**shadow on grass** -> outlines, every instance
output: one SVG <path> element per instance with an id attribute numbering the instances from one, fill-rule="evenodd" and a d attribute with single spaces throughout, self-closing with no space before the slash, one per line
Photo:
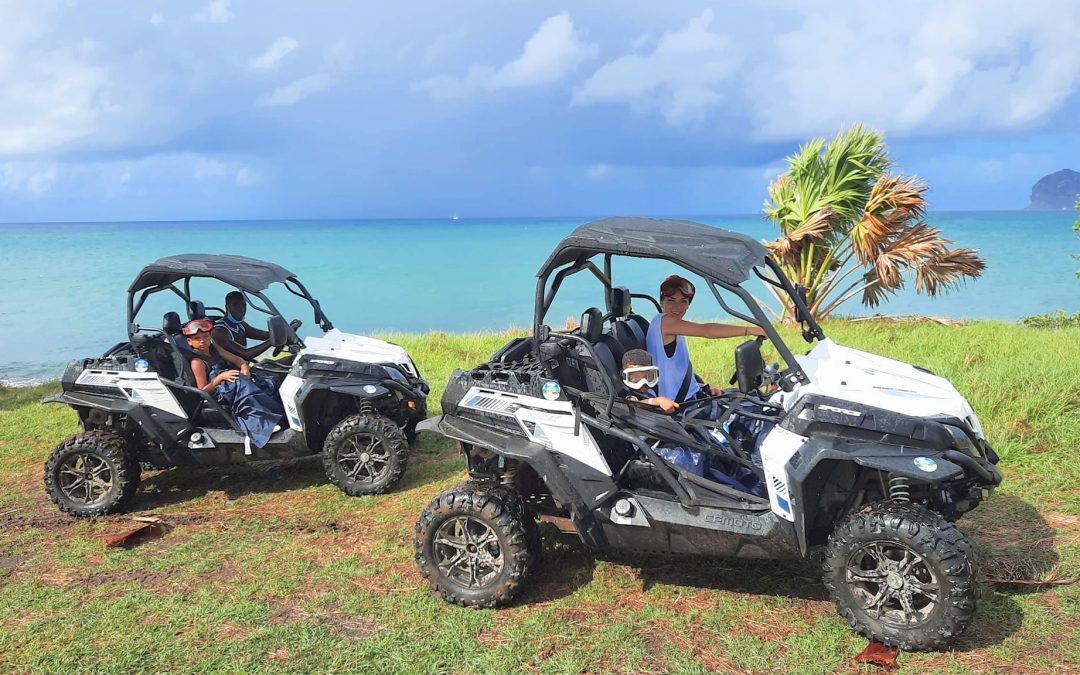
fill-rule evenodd
<path id="1" fill-rule="evenodd" d="M 1055 531 L 1034 506 L 1015 496 L 998 493 L 957 523 L 974 548 L 979 582 L 977 589 L 978 610 L 974 621 L 958 641 L 955 648 L 960 651 L 971 651 L 998 644 L 1022 628 L 1025 613 L 1015 597 L 1048 592 L 1052 586 L 1033 583 L 1047 578 L 1058 566 L 1061 559 L 1055 549 Z"/>
<path id="2" fill-rule="evenodd" d="M 174 467 L 144 478 L 132 506 L 139 510 L 151 510 L 165 506 L 196 500 L 212 492 L 223 492 L 227 501 L 234 501 L 250 494 L 286 492 L 303 489 L 326 483 L 327 479 L 322 467 L 321 456 L 316 456 L 279 462 L 263 462 L 213 467 L 191 466 Z"/>
<path id="3" fill-rule="evenodd" d="M 638 568 L 643 592 L 657 584 L 692 587 L 739 594 L 777 596 L 813 601 L 829 601 L 817 563 L 800 560 L 758 560 L 699 557 L 647 556 L 611 551 L 593 555 L 582 546 L 573 535 L 560 535 L 553 532 L 545 535 L 545 555 L 536 577 L 516 604 L 524 605 L 548 601 L 569 595 L 591 582 L 597 559 Z M 1046 592 L 1050 586 L 1001 583 L 1002 579 L 989 575 L 988 571 L 1013 574 L 1012 581 L 1035 581 L 1046 578 L 1061 560 L 1054 549 L 1054 530 L 1031 504 L 1010 495 L 997 494 L 973 513 L 964 517 L 960 524 L 976 553 L 976 568 L 979 572 L 976 617 L 953 647 L 959 651 L 974 651 L 1000 644 L 1022 628 L 1025 613 L 1015 597 Z"/>
<path id="4" fill-rule="evenodd" d="M 571 595 L 592 581 L 597 559 L 580 543 L 575 535 L 562 534 L 553 526 L 541 524 L 541 530 L 543 538 L 543 552 L 536 571 L 523 592 L 512 603 L 516 606 L 547 602 Z"/>
<path id="5" fill-rule="evenodd" d="M 212 492 L 223 492 L 227 501 L 234 501 L 253 494 L 282 493 L 305 489 L 329 483 L 320 453 L 306 457 L 281 461 L 267 461 L 221 466 L 186 466 L 170 468 L 145 478 L 132 506 L 139 510 L 151 510 L 165 506 L 196 500 Z M 389 490 L 388 494 L 409 489 L 428 482 L 444 479 L 462 469 L 457 461 L 448 461 L 441 453 L 428 451 L 419 456 L 415 454 L 399 483 Z"/>

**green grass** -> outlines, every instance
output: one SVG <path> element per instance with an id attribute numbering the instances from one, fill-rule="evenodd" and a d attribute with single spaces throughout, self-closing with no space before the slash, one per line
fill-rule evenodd
<path id="1" fill-rule="evenodd" d="M 102 536 L 131 526 L 128 515 L 76 522 L 57 512 L 42 491 L 41 466 L 50 449 L 77 429 L 74 413 L 61 406 L 37 404 L 56 384 L 28 389 L 0 389 L 0 643 L 0 671 L 122 671 L 679 672 L 827 672 L 855 670 L 853 659 L 865 643 L 837 617 L 808 563 L 703 559 L 596 560 L 571 539 L 545 529 L 545 563 L 518 603 L 508 609 L 476 611 L 450 606 L 430 594 L 413 565 L 411 541 L 414 519 L 432 496 L 463 477 L 462 464 L 449 442 L 424 434 L 401 487 L 388 495 L 351 499 L 326 482 L 317 458 L 284 464 L 148 473 L 134 507 L 163 517 L 174 528 L 162 538 L 129 550 L 103 548 Z M 950 379 L 971 401 L 1001 457 L 1006 483 L 989 501 L 960 521 L 988 573 L 1018 564 L 1037 577 L 1080 577 L 1080 328 L 1048 329 L 989 322 L 966 325 L 836 321 L 825 329 L 838 342 L 924 366 Z M 902 665 L 922 672 L 1080 669 L 1080 585 L 1021 587 L 981 583 L 977 619 L 951 653 L 901 655 Z M 433 411 L 451 369 L 481 362 L 512 333 L 387 336 L 407 348 L 433 386 Z M 735 341 L 690 340 L 696 366 L 710 381 L 727 381 Z M 784 333 L 796 352 L 802 349 L 794 333 Z"/>

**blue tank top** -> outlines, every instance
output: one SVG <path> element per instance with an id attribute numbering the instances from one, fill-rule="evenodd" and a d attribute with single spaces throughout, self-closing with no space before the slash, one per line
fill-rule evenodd
<path id="1" fill-rule="evenodd" d="M 680 402 L 693 398 L 700 389 L 690 360 L 685 338 L 677 335 L 675 351 L 673 357 L 668 357 L 665 350 L 661 325 L 662 314 L 658 314 L 650 323 L 646 341 L 647 350 L 652 355 L 654 363 L 659 369 L 658 394 Z M 685 396 L 680 399 L 676 397 L 686 377 L 689 372 L 690 383 Z"/>

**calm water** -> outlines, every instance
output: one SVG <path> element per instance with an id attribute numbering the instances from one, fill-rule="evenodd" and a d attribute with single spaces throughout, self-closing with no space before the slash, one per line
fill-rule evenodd
<path id="1" fill-rule="evenodd" d="M 80 224 L 0 225 L 0 381 L 19 383 L 57 377 L 69 359 L 97 354 L 125 336 L 125 291 L 139 269 L 158 257 L 192 251 L 242 254 L 274 261 L 296 272 L 338 328 L 354 332 L 503 329 L 530 324 L 536 271 L 559 239 L 586 219 L 464 220 Z M 1062 308 L 1078 311 L 1080 286 L 1071 254 L 1080 250 L 1071 226 L 1075 213 L 978 212 L 933 214 L 929 220 L 960 246 L 979 248 L 989 267 L 982 278 L 949 295 L 930 300 L 907 289 L 877 311 L 893 314 L 919 313 L 953 317 L 1012 319 Z M 571 279 L 548 320 L 553 324 L 603 301 L 593 281 L 580 275 Z M 648 261 L 630 261 L 614 269 L 617 283 L 651 292 L 672 266 Z M 695 219 L 765 239 L 776 235 L 773 229 L 758 216 L 705 217 Z M 138 317 L 144 324 L 159 325 L 163 311 L 182 309 L 162 295 Z M 268 292 L 286 314 L 303 318 L 309 329 L 312 318 L 280 288 Z M 193 284 L 193 291 L 208 305 L 219 305 L 226 288 Z M 698 314 L 708 318 L 721 315 L 711 297 L 694 304 Z M 842 311 L 848 314 L 873 313 L 851 302 Z"/>

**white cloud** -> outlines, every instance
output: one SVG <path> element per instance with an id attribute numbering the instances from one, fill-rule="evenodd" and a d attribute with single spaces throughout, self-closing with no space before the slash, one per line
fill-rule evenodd
<path id="1" fill-rule="evenodd" d="M 729 38 L 709 30 L 714 18 L 712 9 L 706 9 L 700 16 L 690 20 L 682 30 L 664 34 L 650 53 L 624 55 L 602 66 L 575 91 L 572 101 L 576 104 L 588 104 L 602 102 L 622 102 L 644 110 L 658 109 L 671 124 L 700 123 L 710 110 L 724 100 L 723 87 L 729 85 L 737 70 L 740 60 Z"/>
<path id="2" fill-rule="evenodd" d="M 591 179 L 598 180 L 607 176 L 610 172 L 611 167 L 607 164 L 603 163 L 599 163 L 588 166 L 586 170 L 586 176 Z"/>
<path id="3" fill-rule="evenodd" d="M 192 170 L 195 180 L 203 182 L 228 180 L 241 187 L 247 187 L 257 184 L 260 179 L 260 175 L 249 167 L 234 161 L 228 161 L 210 157 L 196 156 L 193 160 Z"/>
<path id="4" fill-rule="evenodd" d="M 56 165 L 51 163 L 44 164 L 36 162 L 24 163 L 8 162 L 0 165 L 0 191 L 13 194 L 27 194 L 33 196 L 40 196 L 48 192 L 58 176 L 58 170 Z"/>
<path id="5" fill-rule="evenodd" d="M 191 17 L 196 21 L 218 24 L 227 23 L 233 16 L 230 10 L 230 0 L 213 0 L 210 4 Z"/>
<path id="6" fill-rule="evenodd" d="M 107 68 L 94 62 L 93 44 L 84 40 L 73 47 L 65 46 L 52 48 L 39 45 L 49 30 L 49 12 L 32 5 L 10 5 L 5 10 L 5 21 L 0 24 L 0 80 L 4 83 L 0 90 L 0 156 L 29 155 L 57 150 L 71 142 L 88 137 L 98 131 L 104 119 L 114 116 L 117 110 L 112 98 L 114 87 Z"/>
<path id="7" fill-rule="evenodd" d="M 782 30 L 749 23 L 754 16 L 728 8 L 708 9 L 679 30 L 662 35 L 651 51 L 643 38 L 630 51 L 603 64 L 573 92 L 572 104 L 621 103 L 642 114 L 660 113 L 671 126 L 697 125 L 717 114 L 743 121 L 756 139 L 789 140 L 834 133 L 841 126 L 862 120 L 894 136 L 1029 129 L 1060 111 L 1068 98 L 1080 90 L 1080 8 L 1073 0 L 1030 0 L 1020 5 L 1006 0 L 959 0 L 949 3 L 913 0 L 904 9 L 902 27 L 893 6 L 879 3 L 841 4 L 805 3 L 795 8 L 784 5 Z"/>
<path id="8" fill-rule="evenodd" d="M 234 181 L 237 185 L 242 187 L 246 187 L 254 185 L 258 183 L 260 178 L 258 174 L 246 166 L 242 166 L 236 170 Z"/>
<path id="9" fill-rule="evenodd" d="M 1020 129 L 1060 109 L 1066 98 L 1080 86 L 1080 12 L 1071 0 L 1031 0 L 1020 5 L 1003 0 L 940 4 L 925 0 L 906 6 L 905 17 L 914 22 L 897 31 L 895 8 L 871 3 L 845 8 L 823 7 L 804 17 L 798 29 L 778 37 L 772 48 L 776 60 L 761 64 L 747 81 L 746 93 L 760 137 L 788 138 L 829 131 L 848 121 L 862 120 L 891 132 L 922 134 L 949 131 Z"/>
<path id="10" fill-rule="evenodd" d="M 472 65 L 464 76 L 438 76 L 414 83 L 413 89 L 426 92 L 435 99 L 448 99 L 465 97 L 478 90 L 494 90 L 506 88 L 539 86 L 559 81 L 572 72 L 582 63 L 596 56 L 598 49 L 595 45 L 584 41 L 582 35 L 576 31 L 568 14 L 564 12 L 546 19 L 526 42 L 519 56 L 498 68 L 486 65 Z"/>
<path id="11" fill-rule="evenodd" d="M 313 94 L 324 91 L 335 84 L 335 79 L 330 75 L 323 73 L 309 75 L 277 88 L 271 93 L 260 98 L 258 104 L 264 106 L 284 106 L 294 104 Z"/>
<path id="12" fill-rule="evenodd" d="M 249 59 L 247 64 L 250 69 L 261 70 L 265 70 L 275 68 L 283 58 L 296 49 L 299 44 L 297 40 L 288 36 L 279 38 L 269 45 L 267 49 L 260 55 Z"/>
<path id="13" fill-rule="evenodd" d="M 151 15 L 150 19 L 150 23 L 155 26 L 159 26 L 165 22 L 164 16 L 160 13 L 155 12 Z"/>

